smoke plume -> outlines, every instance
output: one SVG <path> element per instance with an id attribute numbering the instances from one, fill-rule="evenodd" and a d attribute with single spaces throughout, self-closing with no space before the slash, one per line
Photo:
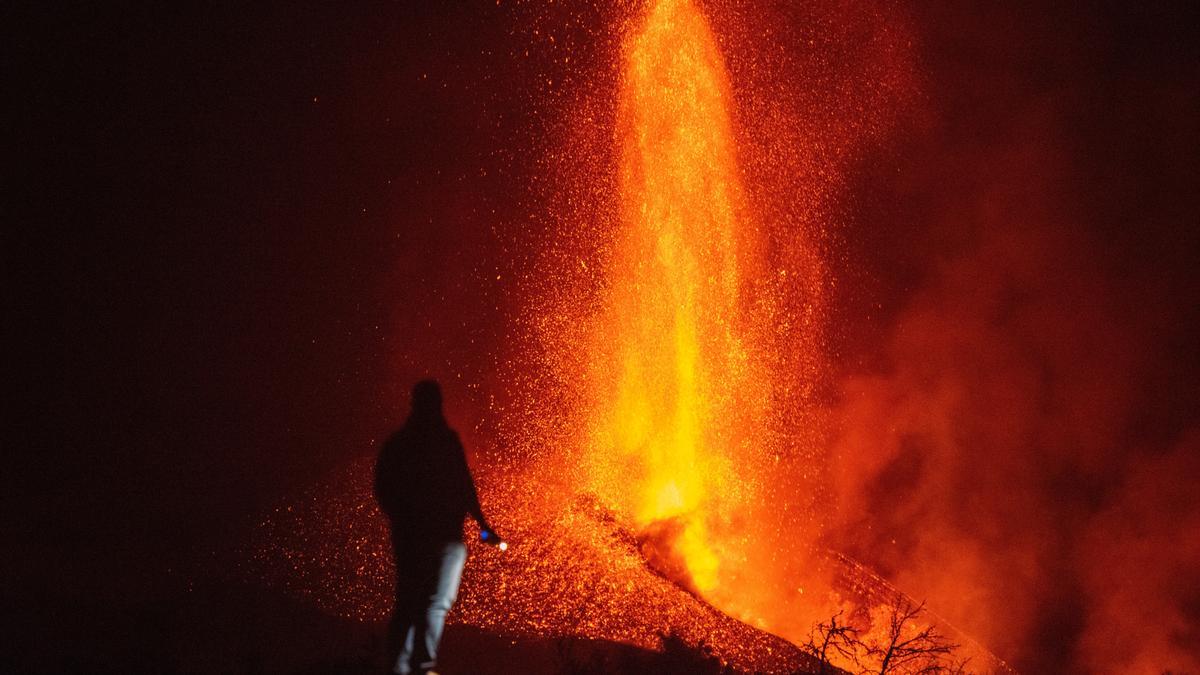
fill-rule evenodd
<path id="1" fill-rule="evenodd" d="M 1146 197 L 1195 172 L 1169 145 L 1171 137 L 1195 145 L 1195 123 L 1180 120 L 1196 103 L 1170 75 L 1100 74 L 1090 68 L 1106 57 L 1084 43 L 1094 26 L 1045 43 L 1034 25 L 1021 43 L 1050 75 L 1075 69 L 1053 92 L 1001 60 L 987 68 L 960 63 L 935 69 L 931 76 L 939 117 L 911 146 L 887 197 L 921 207 L 894 207 L 915 221 L 896 225 L 881 208 L 879 226 L 892 225 L 896 248 L 875 247 L 883 311 L 875 336 L 849 349 L 839 394 L 833 475 L 837 506 L 832 539 L 1020 668 L 1037 672 L 1194 672 L 1200 669 L 1200 509 L 1193 487 L 1200 476 L 1200 434 L 1194 408 L 1195 356 L 1185 345 L 1196 324 L 1181 252 L 1170 250 L 1184 213 L 1195 223 L 1195 197 L 1176 194 L 1157 204 Z M 1114 88 L 1144 93 L 1107 109 Z M 1135 122 L 1106 137 L 1120 121 Z"/>

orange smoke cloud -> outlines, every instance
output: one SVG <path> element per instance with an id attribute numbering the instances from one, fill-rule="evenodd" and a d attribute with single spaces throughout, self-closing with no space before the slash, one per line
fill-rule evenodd
<path id="1" fill-rule="evenodd" d="M 1194 541 L 1200 509 L 1190 494 L 1197 471 L 1195 434 L 1167 452 L 1144 431 L 1141 412 L 1170 344 L 1160 301 L 1113 271 L 1120 258 L 1084 226 L 1057 190 L 1078 171 L 1065 154 L 1039 140 L 1061 133 L 1055 115 L 1029 115 L 1014 133 L 1040 141 L 973 149 L 967 154 L 974 194 L 955 194 L 966 183 L 930 169 L 928 189 L 936 201 L 958 206 L 912 232 L 914 248 L 928 250 L 916 291 L 902 295 L 874 367 L 843 378 L 832 476 L 839 505 L 830 541 L 870 565 L 1015 664 L 1038 672 L 1189 672 L 1197 669 L 1195 592 L 1200 560 Z"/>
<path id="2" fill-rule="evenodd" d="M 1199 672 L 1200 668 L 1200 543 L 1200 510 L 1195 495 L 1195 479 L 1200 476 L 1200 433 L 1192 432 L 1165 455 L 1147 458 L 1141 466 L 1135 466 L 1105 506 L 1089 523 L 1075 551 L 1081 587 L 1087 598 L 1087 616 L 1075 650 L 1076 662 L 1093 672 Z"/>

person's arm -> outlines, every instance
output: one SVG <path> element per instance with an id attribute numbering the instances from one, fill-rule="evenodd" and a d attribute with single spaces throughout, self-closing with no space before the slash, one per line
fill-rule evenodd
<path id="1" fill-rule="evenodd" d="M 491 527 L 483 513 L 479 501 L 477 491 L 468 469 L 469 493 L 469 498 L 468 511 L 478 524 L 482 531 L 492 531 Z"/>
<path id="2" fill-rule="evenodd" d="M 484 515 L 479 500 L 477 490 L 463 451 L 461 443 L 456 435 L 455 440 L 459 450 L 458 454 L 466 488 L 467 510 L 480 526 L 480 538 L 485 543 L 497 547 L 502 551 L 507 549 L 508 545 L 492 527 Z"/>
<path id="3" fill-rule="evenodd" d="M 459 439 L 455 434 L 455 442 L 457 446 L 457 456 L 459 460 L 462 483 L 464 490 L 464 497 L 466 501 L 466 510 L 475 520 L 482 531 L 495 534 L 483 513 L 478 496 L 477 489 L 465 457 L 465 452 Z"/>
<path id="4" fill-rule="evenodd" d="M 397 455 L 394 445 L 394 438 L 389 438 L 382 447 L 376 460 L 374 480 L 374 495 L 381 510 L 390 517 L 395 515 L 397 508 L 397 483 L 399 479 L 396 463 Z"/>

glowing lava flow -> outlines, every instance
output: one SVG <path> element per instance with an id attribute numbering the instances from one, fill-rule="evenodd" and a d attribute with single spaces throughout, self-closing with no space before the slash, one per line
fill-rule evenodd
<path id="1" fill-rule="evenodd" d="M 730 89 L 721 54 L 704 16 L 686 0 L 662 0 L 649 10 L 642 29 L 628 38 L 618 113 L 617 140 L 620 153 L 621 228 L 612 253 L 607 300 L 593 338 L 594 358 L 589 375 L 593 398 L 587 475 L 595 492 L 633 516 L 647 542 L 647 554 L 658 568 L 704 595 L 719 586 L 723 561 L 739 553 L 721 550 L 712 532 L 726 525 L 737 506 L 751 498 L 752 482 L 740 475 L 739 459 L 753 444 L 768 413 L 764 385 L 770 379 L 754 361 L 750 338 L 747 291 L 759 267 L 756 231 L 746 207 L 735 155 Z"/>

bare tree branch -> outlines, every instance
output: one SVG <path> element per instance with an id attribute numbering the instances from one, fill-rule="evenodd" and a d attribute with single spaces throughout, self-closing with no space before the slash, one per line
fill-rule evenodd
<path id="1" fill-rule="evenodd" d="M 873 671 L 881 675 L 912 673 L 923 675 L 937 675 L 954 672 L 955 665 L 965 666 L 965 662 L 956 665 L 950 658 L 959 646 L 952 642 L 932 625 L 924 623 L 925 605 L 921 603 L 915 605 L 902 595 L 897 595 L 891 604 L 883 640 L 865 645 L 867 656 L 878 661 L 878 670 Z"/>
<path id="2" fill-rule="evenodd" d="M 831 665 L 830 657 L 834 652 L 842 657 L 853 661 L 857 664 L 860 642 L 858 629 L 844 622 L 839 622 L 844 612 L 840 611 L 831 617 L 828 622 L 818 623 L 810 634 L 810 638 L 803 646 L 808 652 L 818 659 L 819 666 L 818 675 L 824 675 L 827 671 L 827 666 Z"/>

